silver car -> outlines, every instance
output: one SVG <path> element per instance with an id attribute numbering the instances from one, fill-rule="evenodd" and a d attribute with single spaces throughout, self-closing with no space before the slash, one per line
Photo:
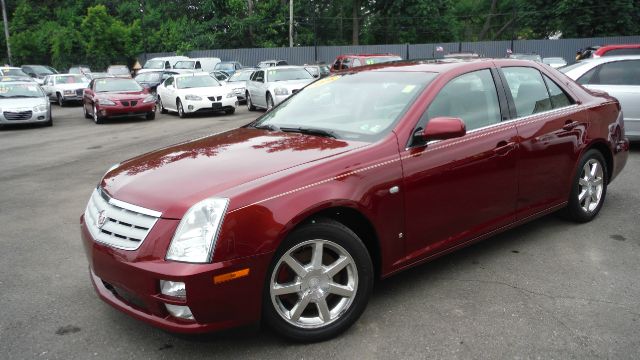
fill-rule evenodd
<path id="1" fill-rule="evenodd" d="M 619 100 L 624 115 L 625 129 L 626 136 L 632 141 L 640 141 L 640 55 L 631 56 L 615 56 L 585 59 L 579 63 L 558 69 L 570 78 L 588 88 L 604 91 Z"/>
<path id="2" fill-rule="evenodd" d="M 0 81 L 0 126 L 12 124 L 41 123 L 47 126 L 52 126 L 51 108 L 49 100 L 42 89 L 37 83 L 30 81 Z"/>
<path id="3" fill-rule="evenodd" d="M 259 69 L 254 72 L 246 83 L 247 102 L 249 110 L 255 110 L 257 106 L 268 110 L 275 106 L 316 79 L 303 67 L 295 66 L 280 66 L 269 68 Z"/>
<path id="4" fill-rule="evenodd" d="M 58 105 L 63 106 L 70 101 L 81 102 L 83 98 L 83 92 L 85 88 L 87 88 L 90 80 L 86 76 L 78 74 L 57 74 L 45 77 L 42 87 L 43 89 L 50 99 L 57 101 Z"/>

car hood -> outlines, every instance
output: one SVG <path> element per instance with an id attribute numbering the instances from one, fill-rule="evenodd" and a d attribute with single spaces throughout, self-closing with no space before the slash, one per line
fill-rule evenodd
<path id="1" fill-rule="evenodd" d="M 48 99 L 44 97 L 37 98 L 12 98 L 0 99 L 0 108 L 2 111 L 13 110 L 31 110 L 35 106 L 44 105 L 48 103 Z"/>
<path id="2" fill-rule="evenodd" d="M 96 97 L 97 96 L 101 98 L 105 98 L 117 100 L 136 99 L 140 98 L 144 98 L 150 94 L 140 91 L 134 91 L 132 92 L 102 92 L 96 93 Z"/>
<path id="3" fill-rule="evenodd" d="M 106 174 L 100 185 L 111 197 L 142 207 L 161 212 L 163 218 L 180 219 L 193 204 L 203 199 L 217 195 L 225 191 L 268 175 L 307 163 L 334 156 L 368 145 L 367 143 L 306 135 L 295 133 L 269 132 L 265 130 L 241 128 L 172 146 L 142 155 L 124 162 Z"/>

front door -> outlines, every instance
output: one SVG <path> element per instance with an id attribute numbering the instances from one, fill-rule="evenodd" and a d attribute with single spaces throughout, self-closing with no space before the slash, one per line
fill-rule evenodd
<path id="1" fill-rule="evenodd" d="M 465 122 L 467 133 L 463 137 L 422 144 L 414 144 L 402 152 L 402 162 L 404 174 L 404 193 L 406 208 L 406 260 L 434 255 L 453 246 L 487 233 L 513 221 L 517 191 L 517 133 L 514 124 L 500 122 L 506 109 L 501 110 L 496 83 L 500 84 L 496 74 L 487 69 L 464 74 L 453 79 L 445 85 L 431 103 L 415 130 L 424 129 L 430 119 L 442 116 L 457 117 Z"/>

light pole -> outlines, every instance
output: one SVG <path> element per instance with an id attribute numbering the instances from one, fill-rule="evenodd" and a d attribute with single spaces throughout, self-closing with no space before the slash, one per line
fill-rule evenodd
<path id="1" fill-rule="evenodd" d="M 12 65 L 12 59 L 10 45 L 10 38 L 8 22 L 7 18 L 5 0 L 0 0 L 1 2 L 3 19 L 5 36 L 6 42 L 9 65 Z"/>
<path id="2" fill-rule="evenodd" d="M 290 20 L 289 29 L 289 43 L 290 47 L 293 47 L 293 0 L 290 0 L 289 13 Z"/>

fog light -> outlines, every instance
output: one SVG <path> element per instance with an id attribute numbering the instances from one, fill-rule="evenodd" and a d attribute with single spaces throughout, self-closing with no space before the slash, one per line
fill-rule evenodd
<path id="1" fill-rule="evenodd" d="M 168 312 L 174 317 L 187 320 L 195 320 L 193 315 L 190 310 L 188 306 L 182 306 L 169 304 L 165 304 L 165 306 Z"/>
<path id="2" fill-rule="evenodd" d="M 161 280 L 160 281 L 161 294 L 173 297 L 186 298 L 186 287 L 184 282 L 178 282 Z"/>
<path id="3" fill-rule="evenodd" d="M 191 112 L 194 108 L 194 106 L 192 105 L 188 105 L 188 108 Z"/>

